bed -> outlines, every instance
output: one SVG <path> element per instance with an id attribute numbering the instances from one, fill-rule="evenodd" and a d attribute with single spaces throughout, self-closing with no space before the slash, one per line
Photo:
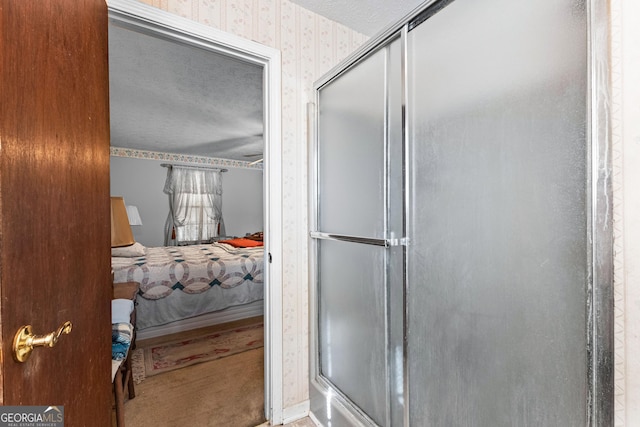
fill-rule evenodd
<path id="1" fill-rule="evenodd" d="M 137 324 L 138 336 L 142 339 L 262 314 L 264 293 L 264 249 L 259 242 L 249 247 L 232 247 L 232 241 L 207 244 L 186 246 L 152 247 L 145 248 L 138 244 L 138 248 L 132 248 L 122 254 L 112 251 L 112 266 L 115 283 L 135 281 L 141 284 L 137 300 Z"/>

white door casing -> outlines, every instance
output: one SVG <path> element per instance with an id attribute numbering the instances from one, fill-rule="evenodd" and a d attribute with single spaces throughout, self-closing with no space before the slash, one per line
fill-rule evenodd
<path id="1" fill-rule="evenodd" d="M 281 424 L 283 419 L 282 314 L 282 192 L 280 183 L 282 179 L 281 136 L 281 58 L 280 51 L 132 0 L 108 0 L 109 20 L 128 25 L 212 51 L 230 56 L 240 60 L 263 66 L 264 72 L 263 91 L 264 113 L 264 203 L 265 249 L 267 256 L 265 264 L 265 414 L 272 425 Z"/>

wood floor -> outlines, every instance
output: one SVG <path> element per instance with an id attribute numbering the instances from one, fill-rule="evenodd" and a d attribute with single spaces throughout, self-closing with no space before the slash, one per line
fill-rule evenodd
<path id="1" fill-rule="evenodd" d="M 138 340 L 136 343 L 137 347 L 142 348 L 163 343 L 174 341 L 180 339 L 188 339 L 219 331 L 256 323 L 263 320 L 263 316 L 256 316 L 258 317 L 253 317 L 222 324 L 214 325 L 183 332 L 142 340 Z"/>

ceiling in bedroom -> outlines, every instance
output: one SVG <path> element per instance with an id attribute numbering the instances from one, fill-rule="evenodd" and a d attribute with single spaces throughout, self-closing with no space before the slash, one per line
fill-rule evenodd
<path id="1" fill-rule="evenodd" d="M 263 157 L 263 136 L 262 67 L 196 47 L 150 36 L 114 25 L 109 26 L 111 146 L 117 147 L 213 157 L 252 162 Z"/>
<path id="2" fill-rule="evenodd" d="M 109 29 L 111 144 L 116 147 L 212 157 L 250 162 L 263 157 L 263 135 L 262 67 L 197 47 L 151 36 L 112 24 Z M 292 0 L 298 5 L 370 36 L 382 30 L 414 9 L 423 0 Z"/>

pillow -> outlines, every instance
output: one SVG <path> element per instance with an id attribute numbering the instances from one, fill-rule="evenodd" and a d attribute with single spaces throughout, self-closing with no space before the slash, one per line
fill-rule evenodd
<path id="1" fill-rule="evenodd" d="M 232 246 L 238 248 L 245 248 L 252 247 L 263 246 L 263 241 L 257 241 L 244 238 L 234 238 L 236 239 L 222 240 L 217 243 L 224 243 Z"/>
<path id="2" fill-rule="evenodd" d="M 247 234 L 244 238 L 257 241 L 263 241 L 263 232 L 258 232 L 251 234 Z"/>
<path id="3" fill-rule="evenodd" d="M 146 253 L 146 247 L 136 241 L 135 243 L 129 246 L 124 247 L 112 248 L 112 257 L 135 257 L 144 256 Z"/>
<path id="4" fill-rule="evenodd" d="M 117 323 L 126 323 L 130 322 L 131 314 L 134 308 L 134 301 L 127 299 L 113 299 L 111 305 L 112 320 L 112 324 Z"/>

